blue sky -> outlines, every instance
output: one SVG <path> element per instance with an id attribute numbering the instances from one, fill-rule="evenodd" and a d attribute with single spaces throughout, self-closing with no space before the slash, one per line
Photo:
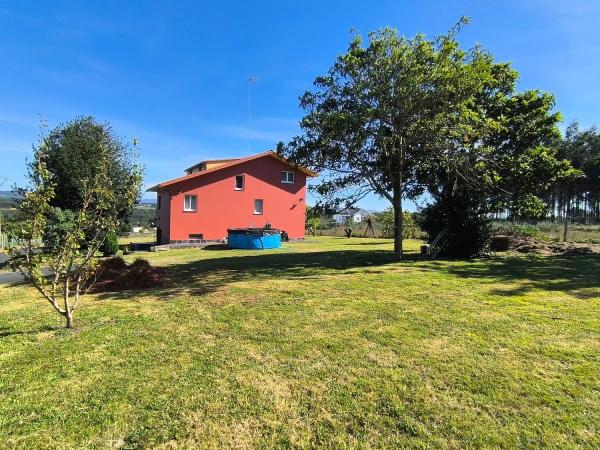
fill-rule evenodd
<path id="1" fill-rule="evenodd" d="M 314 77 L 328 70 L 336 55 L 346 50 L 351 28 L 364 33 L 387 25 L 410 37 L 419 31 L 431 36 L 445 32 L 462 14 L 472 17 L 472 23 L 459 36 L 465 48 L 479 42 L 501 61 L 510 61 L 521 74 L 520 89 L 534 88 L 554 93 L 566 123 L 577 119 L 584 127 L 599 123 L 600 87 L 600 0 L 400 1 L 205 2 L 87 1 L 0 2 L 0 176 L 9 177 L 9 183 L 24 183 L 25 163 L 38 133 L 39 113 L 51 128 L 78 115 L 93 115 L 99 120 L 111 122 L 120 136 L 139 139 L 141 158 L 145 166 L 145 187 L 182 174 L 185 168 L 203 159 L 240 156 L 268 149 L 296 134 L 302 113 L 298 106 L 298 96 L 311 86 Z M 250 76 L 257 76 L 252 95 L 252 135 L 249 151 L 247 140 L 247 81 Z M 373 195 L 360 204 L 370 209 L 383 209 L 387 204 Z"/>

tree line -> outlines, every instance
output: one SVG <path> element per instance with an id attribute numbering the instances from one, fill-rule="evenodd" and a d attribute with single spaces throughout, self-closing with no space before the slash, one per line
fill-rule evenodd
<path id="1" fill-rule="evenodd" d="M 573 167 L 581 171 L 582 176 L 569 183 L 557 183 L 551 190 L 546 198 L 549 210 L 547 216 L 553 221 L 557 220 L 561 221 L 568 220 L 583 224 L 600 222 L 600 135 L 595 127 L 582 130 L 576 122 L 567 127 L 564 138 L 558 145 L 558 156 L 569 161 Z"/>

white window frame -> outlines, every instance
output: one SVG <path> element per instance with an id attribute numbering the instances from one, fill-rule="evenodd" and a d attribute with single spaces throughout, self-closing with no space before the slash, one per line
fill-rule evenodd
<path id="1" fill-rule="evenodd" d="M 245 175 L 241 174 L 234 176 L 234 190 L 239 191 L 243 191 L 245 187 Z M 241 177 L 242 179 L 242 186 L 240 189 L 237 185 L 237 181 L 238 177 Z"/>
<path id="2" fill-rule="evenodd" d="M 187 194 L 185 195 L 184 196 L 184 212 L 196 212 L 197 210 L 197 195 L 191 194 Z M 190 203 L 188 206 L 188 199 L 190 199 L 189 203 Z"/>
<path id="3" fill-rule="evenodd" d="M 295 172 L 291 171 L 282 171 L 281 174 L 281 183 L 288 184 L 293 184 L 295 181 Z M 290 174 L 291 176 L 291 181 L 290 178 Z"/>
<path id="4" fill-rule="evenodd" d="M 262 199 L 255 199 L 254 202 L 254 215 L 263 215 L 264 211 L 264 200 Z M 257 209 L 257 202 L 260 202 L 260 210 Z"/>

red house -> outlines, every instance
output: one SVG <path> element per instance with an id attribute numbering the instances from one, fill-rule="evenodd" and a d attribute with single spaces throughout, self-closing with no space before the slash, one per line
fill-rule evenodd
<path id="1" fill-rule="evenodd" d="M 268 223 L 274 228 L 286 231 L 291 239 L 304 237 L 305 223 L 306 179 L 318 175 L 308 169 L 294 164 L 271 151 L 243 158 L 204 161 L 187 169 L 185 176 L 161 183 L 148 190 L 157 192 L 157 243 L 162 244 L 207 240 L 221 240 L 227 237 L 227 228 L 250 227 L 262 227 Z"/>

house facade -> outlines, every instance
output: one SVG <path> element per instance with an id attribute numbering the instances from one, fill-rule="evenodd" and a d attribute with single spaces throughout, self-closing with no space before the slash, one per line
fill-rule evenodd
<path id="1" fill-rule="evenodd" d="M 349 218 L 355 223 L 361 223 L 369 218 L 374 216 L 372 213 L 366 210 L 358 208 L 351 208 L 338 213 L 333 215 L 333 219 L 337 225 L 344 225 Z"/>
<path id="2" fill-rule="evenodd" d="M 158 184 L 148 190 L 157 192 L 157 243 L 163 244 L 204 240 L 221 240 L 227 237 L 227 228 L 262 227 L 269 223 L 272 227 L 287 232 L 290 238 L 297 239 L 304 237 L 305 222 L 306 178 L 317 176 L 314 172 L 291 163 L 274 152 L 269 151 L 245 158 L 204 161 L 187 169 L 185 176 Z"/>

